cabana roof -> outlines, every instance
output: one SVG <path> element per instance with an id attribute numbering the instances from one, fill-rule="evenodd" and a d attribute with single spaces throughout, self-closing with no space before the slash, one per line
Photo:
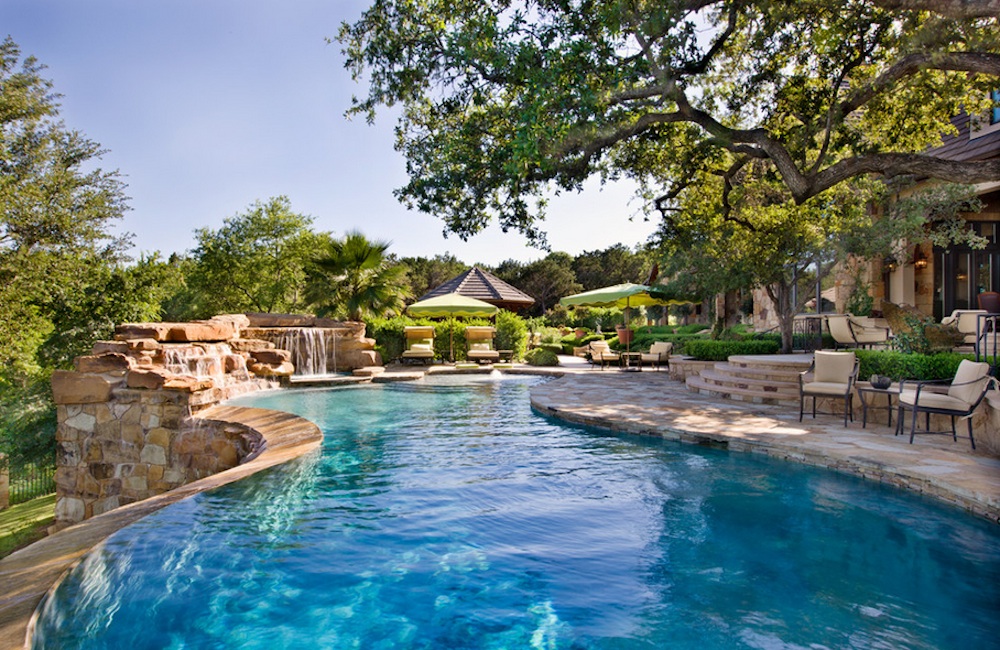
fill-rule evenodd
<path id="1" fill-rule="evenodd" d="M 458 293 L 464 296 L 475 298 L 507 310 L 514 311 L 528 308 L 535 303 L 535 299 L 492 274 L 477 267 L 473 267 L 469 270 L 442 284 L 420 297 L 421 301 L 430 298 L 451 293 Z"/>

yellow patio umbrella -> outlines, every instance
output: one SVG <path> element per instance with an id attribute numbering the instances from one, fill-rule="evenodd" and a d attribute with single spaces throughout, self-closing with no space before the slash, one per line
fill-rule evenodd
<path id="1" fill-rule="evenodd" d="M 615 307 L 624 309 L 626 329 L 628 326 L 629 309 L 632 307 L 689 303 L 690 301 L 675 298 L 669 294 L 667 288 L 629 283 L 623 283 L 576 294 L 562 298 L 560 304 L 566 307 L 574 306 L 593 307 Z M 625 344 L 629 352 L 631 339 Z"/>
<path id="2" fill-rule="evenodd" d="M 483 301 L 456 293 L 451 293 L 416 302 L 409 306 L 405 311 L 412 316 L 432 318 L 477 317 L 492 317 L 498 312 L 497 307 Z M 453 328 L 449 328 L 449 344 L 450 360 L 454 362 L 453 343 Z"/>

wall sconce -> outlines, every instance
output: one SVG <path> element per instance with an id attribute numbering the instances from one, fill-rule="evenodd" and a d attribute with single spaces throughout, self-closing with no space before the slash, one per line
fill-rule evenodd
<path id="1" fill-rule="evenodd" d="M 963 271 L 959 270 L 956 275 L 956 279 L 959 281 L 964 281 L 968 279 L 968 275 Z"/>
<path id="2" fill-rule="evenodd" d="M 890 273 L 895 271 L 897 267 L 897 263 L 894 257 L 890 256 L 883 259 L 883 268 Z"/>
<path id="3" fill-rule="evenodd" d="M 913 264 L 916 269 L 920 270 L 924 269 L 928 267 L 929 262 L 927 258 L 924 254 L 922 249 L 919 245 L 915 247 L 914 259 Z"/>

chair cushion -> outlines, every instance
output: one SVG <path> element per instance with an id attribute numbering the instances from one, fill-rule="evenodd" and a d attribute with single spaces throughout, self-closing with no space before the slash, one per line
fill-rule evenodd
<path id="1" fill-rule="evenodd" d="M 418 352 L 427 351 L 431 351 L 433 347 L 429 344 L 421 343 L 415 343 L 410 346 L 410 351 Z"/>
<path id="2" fill-rule="evenodd" d="M 854 370 L 856 356 L 854 352 L 842 352 L 816 351 L 815 356 L 814 382 L 827 383 L 838 383 L 847 384 Z"/>
<path id="3" fill-rule="evenodd" d="M 847 394 L 849 387 L 849 383 L 829 382 L 811 382 L 803 385 L 803 392 L 809 394 L 830 395 L 843 396 Z"/>
<path id="4" fill-rule="evenodd" d="M 651 355 L 659 355 L 668 356 L 672 353 L 673 343 L 671 342 L 656 341 L 651 345 L 649 353 Z"/>
<path id="5" fill-rule="evenodd" d="M 953 411 L 964 412 L 970 408 L 971 403 L 963 401 L 950 395 L 921 390 L 919 406 L 927 408 L 955 410 Z M 901 392 L 899 398 L 899 403 L 910 406 L 914 406 L 916 399 L 916 390 L 907 389 Z"/>
<path id="6" fill-rule="evenodd" d="M 983 384 L 987 382 L 990 369 L 989 364 L 982 362 L 977 363 L 963 358 L 947 394 L 970 405 L 978 399 L 983 389 Z"/>
<path id="7" fill-rule="evenodd" d="M 476 351 L 487 351 L 491 350 L 491 346 L 489 342 L 472 342 L 469 349 Z"/>

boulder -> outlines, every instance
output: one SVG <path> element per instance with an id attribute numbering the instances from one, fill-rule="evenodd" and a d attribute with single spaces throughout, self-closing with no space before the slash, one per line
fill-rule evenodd
<path id="1" fill-rule="evenodd" d="M 136 360 L 124 354 L 118 353 L 106 353 L 102 354 L 78 357 L 73 361 L 78 372 L 83 373 L 103 373 L 124 372 L 136 365 Z"/>
<path id="2" fill-rule="evenodd" d="M 250 319 L 244 314 L 223 314 L 214 316 L 209 319 L 211 321 L 221 321 L 232 322 L 238 330 L 250 326 Z"/>
<path id="3" fill-rule="evenodd" d="M 294 372 L 294 366 L 288 361 L 278 364 L 273 364 L 258 362 L 250 363 L 247 368 L 254 374 L 261 377 L 290 377 Z"/>
<path id="4" fill-rule="evenodd" d="M 274 349 L 275 345 L 273 342 L 261 339 L 234 339 L 228 342 L 232 350 L 238 352 L 252 352 L 260 350 Z"/>
<path id="5" fill-rule="evenodd" d="M 155 341 L 167 341 L 172 325 L 171 323 L 126 323 L 116 327 L 115 332 L 115 340 L 152 339 Z"/>
<path id="6" fill-rule="evenodd" d="M 159 342 L 155 339 L 149 338 L 140 338 L 136 339 L 131 339 L 126 342 L 128 349 L 133 352 L 156 351 L 161 347 Z"/>
<path id="7" fill-rule="evenodd" d="M 151 367 L 153 368 L 137 368 L 129 371 L 126 376 L 126 386 L 130 388 L 156 390 L 162 388 L 167 380 L 174 377 L 172 373 L 162 368 Z"/>
<path id="8" fill-rule="evenodd" d="M 52 374 L 51 383 L 55 404 L 68 404 L 101 403 L 110 399 L 114 385 L 104 377 L 94 374 L 83 374 L 71 371 L 57 370 Z"/>
<path id="9" fill-rule="evenodd" d="M 308 327 L 313 325 L 315 317 L 311 315 L 291 314 L 255 313 L 246 314 L 250 323 L 250 327 L 258 328 L 265 327 Z"/>
<path id="10" fill-rule="evenodd" d="M 166 380 L 162 387 L 167 390 L 177 390 L 190 393 L 211 389 L 215 387 L 214 381 L 210 379 L 199 379 L 195 377 L 187 375 L 176 375 Z"/>
<path id="11" fill-rule="evenodd" d="M 279 364 L 291 361 L 291 354 L 289 351 L 277 349 L 262 350 L 252 351 L 250 354 L 252 358 L 261 363 L 270 364 Z"/>
<path id="12" fill-rule="evenodd" d="M 194 321 L 196 322 L 170 324 L 168 340 L 172 342 L 214 342 L 225 341 L 236 338 L 238 334 L 238 327 L 232 321 Z"/>
<path id="13" fill-rule="evenodd" d="M 96 341 L 92 347 L 91 353 L 97 355 L 107 353 L 114 353 L 127 354 L 130 348 L 128 342 L 124 341 Z"/>
<path id="14" fill-rule="evenodd" d="M 224 371 L 227 373 L 241 373 L 247 370 L 246 358 L 238 354 L 233 354 L 231 355 L 227 355 L 224 359 Z"/>

